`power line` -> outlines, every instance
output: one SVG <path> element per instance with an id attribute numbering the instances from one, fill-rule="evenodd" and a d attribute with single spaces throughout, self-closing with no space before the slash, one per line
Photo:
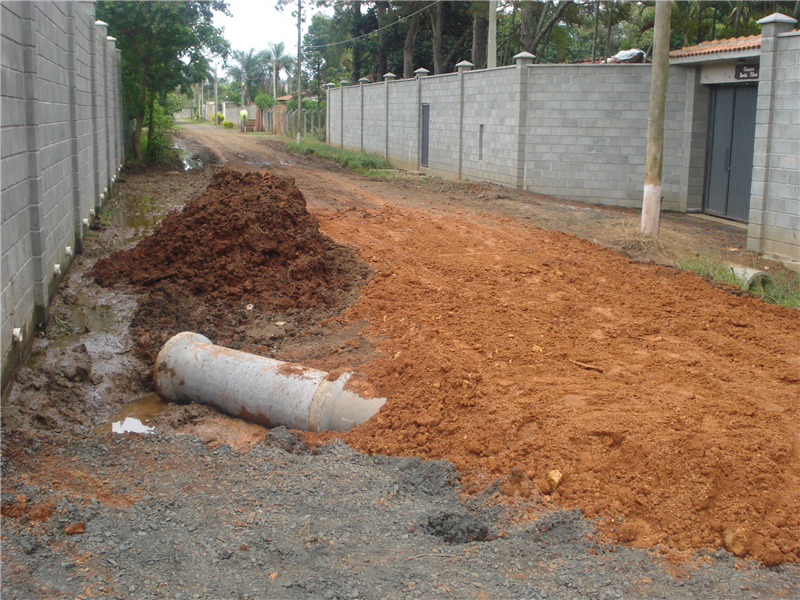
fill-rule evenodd
<path id="1" fill-rule="evenodd" d="M 308 45 L 304 47 L 313 49 L 330 47 L 349 43 L 364 38 L 393 26 L 409 18 L 426 10 L 432 6 L 442 1 L 443 0 L 437 0 L 432 4 L 428 5 L 419 10 L 398 19 L 392 23 L 362 35 L 338 42 L 328 44 L 316 45 Z"/>

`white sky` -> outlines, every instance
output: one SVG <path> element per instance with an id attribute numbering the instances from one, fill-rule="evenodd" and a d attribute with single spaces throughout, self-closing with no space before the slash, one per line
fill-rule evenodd
<path id="1" fill-rule="evenodd" d="M 269 43 L 284 42 L 287 54 L 295 56 L 297 51 L 297 35 L 296 18 L 291 14 L 296 8 L 296 0 L 282 12 L 275 9 L 276 0 L 228 0 L 229 10 L 233 16 L 227 17 L 216 12 L 214 14 L 214 24 L 218 27 L 224 27 L 224 36 L 231 44 L 232 50 L 241 50 L 246 52 L 253 48 L 257 51 L 266 49 Z M 304 21 L 302 30 L 304 36 L 307 31 L 307 26 L 311 21 L 310 16 L 317 10 L 309 0 L 303 0 Z"/>

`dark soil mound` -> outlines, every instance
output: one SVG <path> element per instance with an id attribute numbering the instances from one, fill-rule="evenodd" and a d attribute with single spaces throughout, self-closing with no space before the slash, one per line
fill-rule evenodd
<path id="1" fill-rule="evenodd" d="M 317 219 L 307 212 L 304 198 L 291 179 L 268 174 L 223 171 L 215 175 L 206 193 L 179 213 L 170 214 L 152 236 L 144 240 L 133 249 L 118 252 L 107 259 L 99 260 L 92 273 L 99 284 L 106 285 L 123 282 L 147 288 L 166 280 L 179 285 L 194 295 L 255 304 L 264 309 L 306 308 L 338 302 L 334 291 L 348 286 L 350 282 L 336 276 L 342 274 L 326 265 L 328 240 L 319 232 Z"/>
<path id="2" fill-rule="evenodd" d="M 303 196 L 292 178 L 224 170 L 214 176 L 205 194 L 185 207 L 181 213 L 171 212 L 150 237 L 143 240 L 133 249 L 120 251 L 97 262 L 91 274 L 102 285 L 126 283 L 150 292 L 142 302 L 131 327 L 137 338 L 137 355 L 146 360 L 153 359 L 165 340 L 179 331 L 192 330 L 208 335 L 216 343 L 234 347 L 267 351 L 276 337 L 264 324 L 278 315 L 292 315 L 292 324 L 303 327 L 339 315 L 356 296 L 358 289 L 370 275 L 370 268 L 351 251 L 320 233 L 317 219 L 307 211 Z"/>

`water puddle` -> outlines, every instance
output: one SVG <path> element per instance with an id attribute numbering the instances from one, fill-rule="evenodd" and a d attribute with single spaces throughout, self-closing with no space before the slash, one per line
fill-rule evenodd
<path id="1" fill-rule="evenodd" d="M 96 425 L 93 429 L 94 433 L 138 433 L 145 434 L 152 433 L 155 429 L 147 424 L 153 417 L 166 409 L 170 405 L 165 402 L 155 393 L 150 393 L 137 399 L 123 407 L 118 414 L 113 416 L 108 422 Z"/>
<path id="2" fill-rule="evenodd" d="M 111 306 L 107 305 L 96 306 L 80 304 L 72 307 L 70 318 L 71 322 L 83 333 L 92 331 L 97 332 L 109 332 L 115 329 L 116 323 Z"/>
<path id="3" fill-rule="evenodd" d="M 184 166 L 184 170 L 188 171 L 189 170 L 203 168 L 204 164 L 202 160 L 197 159 L 193 157 L 187 149 L 178 144 L 173 148 L 178 151 L 181 160 Z"/>
<path id="4" fill-rule="evenodd" d="M 139 196 L 127 194 L 120 194 L 118 203 L 110 217 L 113 224 L 119 227 L 133 230 L 132 234 L 121 238 L 117 238 L 116 245 L 120 246 L 139 241 L 150 235 L 157 224 L 163 220 L 166 216 L 162 203 L 148 196 Z"/>

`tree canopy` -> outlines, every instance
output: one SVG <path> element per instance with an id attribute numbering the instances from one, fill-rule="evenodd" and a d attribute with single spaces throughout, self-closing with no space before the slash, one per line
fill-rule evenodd
<path id="1" fill-rule="evenodd" d="M 230 46 L 212 22 L 213 11 L 227 12 L 227 4 L 222 0 L 184 0 L 174 1 L 99 2 L 97 6 L 97 17 L 108 23 L 109 34 L 115 37 L 122 56 L 123 104 L 125 113 L 136 121 L 133 134 L 133 149 L 136 160 L 142 160 L 140 144 L 143 125 L 147 116 L 152 127 L 156 103 L 165 103 L 167 94 L 179 88 L 187 94 L 191 85 L 208 77 L 210 55 L 227 56 Z M 152 138 L 148 138 L 148 153 Z"/>

